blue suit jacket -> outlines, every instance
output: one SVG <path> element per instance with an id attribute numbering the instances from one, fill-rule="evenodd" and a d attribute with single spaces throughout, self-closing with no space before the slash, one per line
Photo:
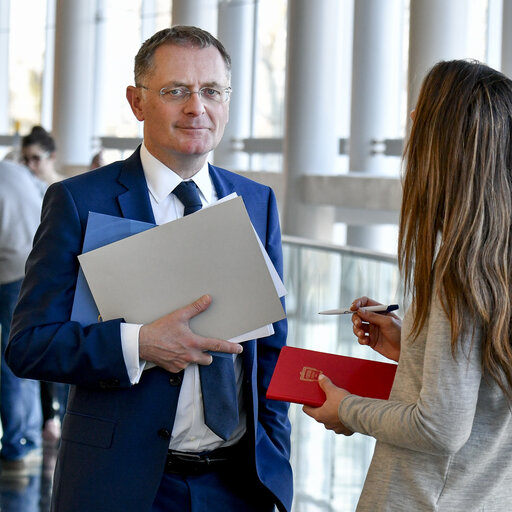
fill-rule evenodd
<path id="1" fill-rule="evenodd" d="M 120 337 L 120 319 L 94 324 L 85 328 L 69 320 L 78 270 L 77 256 L 81 253 L 88 212 L 92 211 L 148 222 L 154 221 L 138 149 L 130 158 L 52 185 L 45 196 L 41 224 L 36 235 L 18 305 L 13 318 L 10 343 L 6 352 L 8 363 L 15 373 L 21 377 L 72 384 L 62 432 L 62 441 L 57 463 L 53 496 L 53 510 L 63 512 L 138 512 L 149 510 L 161 479 L 180 389 L 181 379 L 159 368 L 145 371 L 138 385 L 131 386 L 123 358 Z M 289 461 L 289 424 L 286 403 L 266 400 L 265 394 L 279 351 L 285 343 L 287 326 L 285 320 L 274 324 L 275 335 L 243 343 L 244 382 L 251 449 L 247 456 L 254 465 L 259 479 L 276 497 L 280 510 L 290 510 L 292 498 L 292 476 Z M 254 227 L 278 272 L 282 275 L 282 260 L 280 232 L 275 196 L 270 188 L 211 165 L 210 174 L 219 198 L 235 192 L 242 197 Z"/>

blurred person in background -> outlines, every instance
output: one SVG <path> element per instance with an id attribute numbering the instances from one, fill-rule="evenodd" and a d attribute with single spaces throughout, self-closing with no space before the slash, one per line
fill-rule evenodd
<path id="1" fill-rule="evenodd" d="M 61 180 L 65 177 L 58 173 L 56 169 L 56 144 L 54 138 L 41 126 L 36 125 L 31 129 L 30 133 L 22 138 L 21 149 L 21 161 L 29 168 L 31 172 L 45 184 L 45 189 L 53 183 Z M 56 383 L 41 381 L 41 401 L 43 413 L 43 441 L 51 446 L 59 442 L 61 434 L 61 418 L 67 394 L 67 387 Z"/>
<path id="2" fill-rule="evenodd" d="M 33 236 L 39 224 L 42 198 L 40 188 L 28 169 L 16 163 L 8 161 L 0 161 L 0 321 L 2 356 L 1 360 L 0 409 L 3 433 L 0 452 L 1 474 L 2 478 L 12 476 L 25 476 L 33 465 L 41 462 L 41 434 L 42 418 L 39 381 L 17 378 L 5 363 L 4 355 L 9 335 L 12 315 L 19 293 L 24 273 L 25 263 L 32 246 Z"/>
<path id="3" fill-rule="evenodd" d="M 89 165 L 89 170 L 93 170 L 100 167 L 104 166 L 106 163 L 104 156 L 104 154 L 103 149 L 101 149 L 96 153 L 95 153 L 91 160 L 90 167 Z"/>
<path id="4" fill-rule="evenodd" d="M 21 151 L 21 161 L 29 168 L 32 173 L 48 185 L 49 185 L 64 178 L 56 169 L 56 145 L 52 136 L 41 126 L 34 126 L 29 134 L 22 138 Z"/>

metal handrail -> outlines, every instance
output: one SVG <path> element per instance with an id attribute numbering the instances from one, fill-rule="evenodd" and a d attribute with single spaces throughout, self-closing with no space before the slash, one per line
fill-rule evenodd
<path id="1" fill-rule="evenodd" d="M 380 262 L 384 262 L 393 264 L 397 264 L 398 262 L 396 255 L 381 253 L 367 249 L 349 246 L 343 246 L 325 242 L 304 238 L 283 234 L 282 239 L 283 244 L 287 244 L 293 246 L 306 247 L 311 249 L 315 249 L 333 252 L 343 255 L 347 255 L 369 259 Z"/>

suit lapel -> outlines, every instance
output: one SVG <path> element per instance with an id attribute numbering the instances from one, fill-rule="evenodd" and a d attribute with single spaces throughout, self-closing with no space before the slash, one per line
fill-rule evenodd
<path id="1" fill-rule="evenodd" d="M 155 221 L 148 193 L 147 183 L 145 179 L 140 158 L 140 146 L 124 163 L 117 181 L 127 189 L 117 197 L 119 206 L 124 217 L 145 222 L 155 223 Z"/>
<path id="2" fill-rule="evenodd" d="M 226 175 L 221 175 L 220 169 L 208 163 L 209 167 L 209 171 L 212 182 L 216 192 L 219 199 L 224 197 L 236 191 L 235 186 L 232 181 L 227 178 Z"/>

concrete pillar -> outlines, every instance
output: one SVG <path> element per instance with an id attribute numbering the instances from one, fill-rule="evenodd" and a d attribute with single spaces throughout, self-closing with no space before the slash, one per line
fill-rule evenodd
<path id="1" fill-rule="evenodd" d="M 217 34 L 217 28 L 218 0 L 173 0 L 172 5 L 172 25 L 194 25 L 208 31 L 216 36 Z"/>
<path id="2" fill-rule="evenodd" d="M 8 135 L 11 131 L 9 124 L 9 81 L 7 78 L 9 75 L 9 46 L 10 24 L 10 0 L 0 0 L 0 76 L 5 77 L 0 82 L 0 135 Z"/>
<path id="3" fill-rule="evenodd" d="M 53 108 L 54 76 L 55 44 L 56 3 L 56 0 L 47 0 L 46 28 L 45 41 L 44 66 L 42 76 L 41 107 L 41 126 L 48 128 L 53 125 Z"/>
<path id="4" fill-rule="evenodd" d="M 96 0 L 96 7 L 94 15 L 94 64 L 93 87 L 93 104 L 95 107 L 92 111 L 92 143 L 93 147 L 89 160 L 91 159 L 93 154 L 99 149 L 99 143 L 98 138 L 104 135 L 108 135 L 104 131 L 107 99 L 105 93 L 106 91 L 104 85 L 106 72 L 108 64 L 106 60 L 107 22 L 107 0 Z"/>
<path id="5" fill-rule="evenodd" d="M 502 33 L 502 64 L 501 69 L 503 73 L 512 78 L 512 0 L 503 0 L 503 16 L 502 20 L 503 24 Z"/>
<path id="6" fill-rule="evenodd" d="M 352 76 L 353 44 L 354 40 L 353 31 L 354 5 L 356 0 L 339 0 L 340 6 L 340 25 L 339 25 L 337 46 L 339 49 L 339 56 L 337 69 L 339 86 L 338 95 L 338 136 L 348 141 L 350 136 L 352 93 Z M 349 171 L 348 143 L 345 146 L 345 153 L 341 156 L 340 171 L 345 172 Z"/>
<path id="7" fill-rule="evenodd" d="M 334 221 L 334 207 L 312 207 L 302 200 L 301 177 L 307 174 L 334 174 L 338 148 L 337 125 L 337 95 L 336 70 L 338 59 L 337 35 L 339 23 L 339 0 L 295 0 L 288 3 L 288 30 L 284 154 L 284 168 L 286 186 L 282 227 L 285 234 L 331 241 Z"/>
<path id="8" fill-rule="evenodd" d="M 230 54 L 232 61 L 232 68 L 231 85 L 233 90 L 230 102 L 230 120 L 226 127 L 223 139 L 214 153 L 214 160 L 215 164 L 234 171 L 248 169 L 248 154 L 232 151 L 232 140 L 250 137 L 251 131 L 251 124 L 252 88 L 254 73 L 254 51 L 256 6 L 253 0 L 242 0 L 237 2 L 221 1 L 219 5 L 218 26 L 218 37 Z"/>
<path id="9" fill-rule="evenodd" d="M 400 136 L 400 104 L 402 84 L 402 38 L 403 0 L 398 0 L 356 0 L 354 8 L 354 35 L 352 69 L 352 89 L 350 143 L 349 155 L 350 159 L 349 171 L 367 171 L 382 172 L 387 163 L 385 156 L 372 154 L 371 141 Z"/>
<path id="10" fill-rule="evenodd" d="M 153 35 L 156 31 L 155 17 L 154 15 L 156 8 L 155 4 L 155 0 L 142 0 L 141 7 L 141 41 L 143 42 Z"/>
<path id="11" fill-rule="evenodd" d="M 468 8 L 466 0 L 430 0 L 426 2 L 422 0 L 410 0 L 409 66 L 408 71 L 408 111 L 414 110 L 421 83 L 427 71 L 439 60 L 447 60 L 470 57 L 467 53 L 467 46 Z"/>
<path id="12" fill-rule="evenodd" d="M 73 174 L 87 168 L 92 154 L 92 112 L 96 107 L 93 102 L 94 51 L 94 21 L 95 3 L 85 0 L 76 0 L 72 2 L 65 0 L 57 0 L 56 21 L 55 67 L 53 125 L 52 131 L 56 139 L 58 161 L 61 171 L 66 174 Z"/>
<path id="13" fill-rule="evenodd" d="M 485 61 L 489 66 L 499 70 L 502 70 L 502 45 L 503 37 L 502 30 L 504 24 L 503 21 L 503 0 L 488 0 L 486 21 L 487 23 L 487 29 L 486 40 L 487 44 Z"/>
<path id="14" fill-rule="evenodd" d="M 402 0 L 357 0 L 354 4 L 354 32 L 352 75 L 352 102 L 349 153 L 349 171 L 397 175 L 400 168 L 400 160 L 372 152 L 372 140 L 380 140 L 400 137 L 401 115 L 400 101 L 402 97 L 402 35 L 404 5 Z M 392 252 L 396 247 L 396 234 L 390 233 L 387 227 L 362 225 L 348 227 L 346 244 L 382 251 L 387 244 L 386 252 Z M 364 201 L 371 201 L 371 192 L 367 198 L 361 198 L 361 207 L 364 208 Z"/>

